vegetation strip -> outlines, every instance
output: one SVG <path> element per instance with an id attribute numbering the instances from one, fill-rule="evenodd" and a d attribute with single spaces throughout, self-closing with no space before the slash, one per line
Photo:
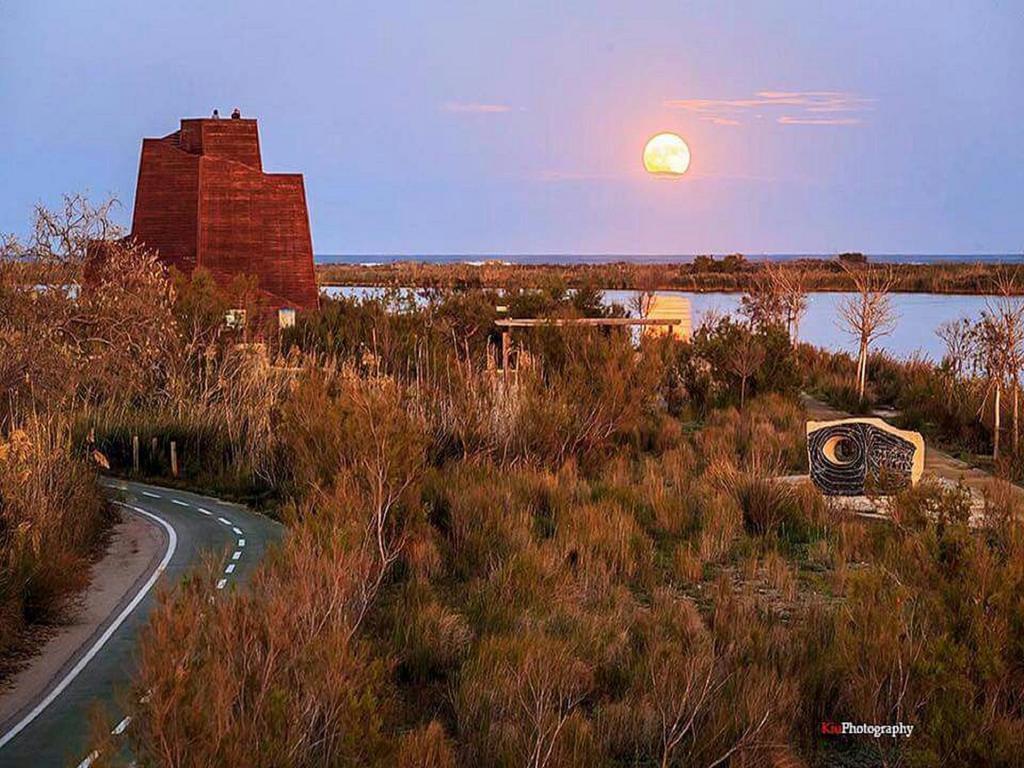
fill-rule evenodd
<path id="1" fill-rule="evenodd" d="M 67 687 L 96 655 L 147 594 L 162 574 L 174 553 L 177 545 L 177 535 L 172 526 L 159 516 L 138 507 L 120 502 L 113 502 L 157 522 L 167 532 L 168 542 L 166 550 L 159 564 L 141 588 L 95 642 L 52 690 L 15 725 L 0 737 L 0 748 L 7 744 L 47 708 Z"/>

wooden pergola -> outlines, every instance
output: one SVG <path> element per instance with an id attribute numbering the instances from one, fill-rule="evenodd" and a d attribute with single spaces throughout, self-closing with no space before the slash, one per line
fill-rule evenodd
<path id="1" fill-rule="evenodd" d="M 684 320 L 680 318 L 633 318 L 614 317 L 610 318 L 502 318 L 495 321 L 496 326 L 502 328 L 501 350 L 502 354 L 502 371 L 507 373 L 511 340 L 511 328 L 561 327 L 568 326 L 603 327 L 661 326 L 668 327 L 684 324 Z"/>

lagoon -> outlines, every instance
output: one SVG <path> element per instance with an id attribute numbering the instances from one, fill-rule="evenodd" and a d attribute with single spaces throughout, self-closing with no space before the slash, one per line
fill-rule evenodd
<path id="1" fill-rule="evenodd" d="M 977 319 L 992 297 L 972 295 L 902 293 L 891 295 L 897 315 L 896 327 L 891 334 L 879 340 L 874 348 L 884 350 L 899 359 L 919 355 L 938 363 L 944 353 L 944 346 L 934 331 L 944 322 L 962 317 Z M 799 332 L 800 340 L 835 351 L 855 352 L 856 344 L 837 324 L 837 308 L 842 299 L 853 294 L 841 292 L 808 293 L 808 309 L 801 322 Z M 695 327 L 710 312 L 737 315 L 739 310 L 741 293 L 703 293 L 658 291 L 659 295 L 682 296 L 690 300 Z M 366 287 L 325 287 L 323 293 L 330 296 L 364 296 L 379 293 L 381 289 Z M 629 307 L 634 291 L 610 290 L 604 292 L 605 301 Z"/>

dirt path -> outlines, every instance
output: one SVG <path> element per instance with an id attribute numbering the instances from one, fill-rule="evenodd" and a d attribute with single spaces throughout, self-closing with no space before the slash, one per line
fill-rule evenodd
<path id="1" fill-rule="evenodd" d="M 968 487 L 990 496 L 997 488 L 1001 490 L 1007 488 L 1020 500 L 1024 502 L 1024 488 L 1003 481 L 986 472 L 957 459 L 945 452 L 932 447 L 926 439 L 924 475 L 942 478 L 954 482 L 962 482 Z M 801 394 L 801 398 L 810 419 L 819 420 L 827 420 L 851 418 L 852 414 L 835 409 L 805 394 Z"/>
<path id="2" fill-rule="evenodd" d="M 164 551 L 164 535 L 160 527 L 139 515 L 126 513 L 113 530 L 108 551 L 93 567 L 90 584 L 82 598 L 80 607 L 72 622 L 59 628 L 43 645 L 25 666 L 6 680 L 0 695 L 0 723 L 5 723 L 39 696 L 72 662 L 77 653 L 98 630 L 138 581 L 151 571 L 156 561 Z"/>

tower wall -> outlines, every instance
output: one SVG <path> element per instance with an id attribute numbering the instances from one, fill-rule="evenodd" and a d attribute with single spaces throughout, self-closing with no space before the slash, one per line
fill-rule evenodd
<path id="1" fill-rule="evenodd" d="M 132 237 L 157 251 L 162 260 L 189 274 L 195 267 L 207 268 L 220 284 L 227 285 L 238 275 L 255 275 L 271 307 L 315 308 L 318 300 L 305 192 L 301 174 L 265 174 L 262 169 L 256 120 L 182 119 L 180 130 L 160 139 L 144 139 L 133 220 Z"/>

